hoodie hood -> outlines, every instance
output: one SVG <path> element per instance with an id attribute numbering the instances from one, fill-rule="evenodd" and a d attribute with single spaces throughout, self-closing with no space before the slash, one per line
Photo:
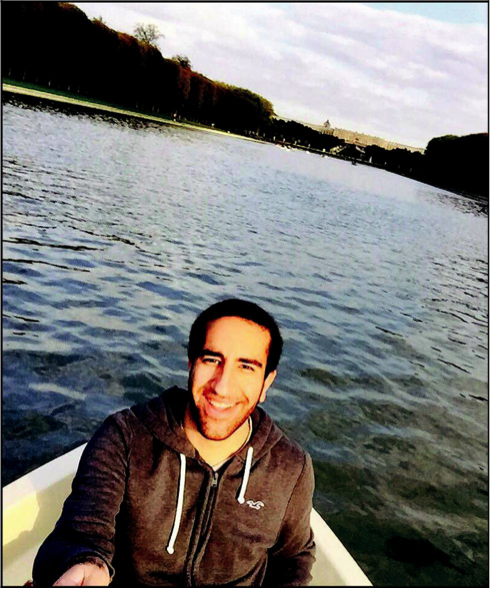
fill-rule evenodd
<path id="1" fill-rule="evenodd" d="M 178 387 L 173 387 L 161 393 L 162 395 L 147 402 L 131 407 L 131 410 L 144 426 L 153 436 L 179 454 L 183 454 L 186 458 L 197 459 L 197 452 L 188 439 L 182 424 L 189 397 L 188 391 Z M 273 448 L 282 438 L 283 434 L 264 410 L 257 406 L 251 415 L 253 431 L 248 443 L 235 455 L 235 459 L 229 467 L 232 472 L 240 470 L 246 460 L 248 448 L 253 446 L 253 454 L 252 465 Z"/>

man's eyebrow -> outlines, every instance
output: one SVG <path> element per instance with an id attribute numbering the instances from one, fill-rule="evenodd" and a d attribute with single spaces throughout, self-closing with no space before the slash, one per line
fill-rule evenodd
<path id="1" fill-rule="evenodd" d="M 254 365 L 260 368 L 264 367 L 263 366 L 263 364 L 257 360 L 254 359 L 240 358 L 239 357 L 238 362 L 243 363 Z"/>
<path id="2" fill-rule="evenodd" d="M 203 349 L 200 355 L 203 356 L 209 356 L 218 357 L 222 359 L 225 357 L 220 353 L 207 349 Z"/>

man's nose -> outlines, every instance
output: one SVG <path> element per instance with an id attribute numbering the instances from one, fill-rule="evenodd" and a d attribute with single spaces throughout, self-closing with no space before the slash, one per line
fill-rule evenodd
<path id="1" fill-rule="evenodd" d="M 217 394 L 223 396 L 227 396 L 229 393 L 232 381 L 232 371 L 230 366 L 225 363 L 223 363 L 216 372 L 214 380 L 214 389 Z"/>

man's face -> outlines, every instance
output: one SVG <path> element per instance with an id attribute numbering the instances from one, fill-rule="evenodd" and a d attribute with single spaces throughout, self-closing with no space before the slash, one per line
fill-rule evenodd
<path id="1" fill-rule="evenodd" d="M 189 382 L 189 390 L 191 394 L 191 415 L 200 433 L 209 440 L 225 440 L 245 422 L 258 403 L 265 400 L 266 392 L 275 378 L 276 371 L 270 373 L 264 381 L 265 370 L 271 338 L 268 330 L 252 322 L 236 317 L 223 317 L 208 324 L 203 350 L 190 367 Z"/>

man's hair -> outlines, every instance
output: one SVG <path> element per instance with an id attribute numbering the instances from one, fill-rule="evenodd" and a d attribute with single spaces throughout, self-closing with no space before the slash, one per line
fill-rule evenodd
<path id="1" fill-rule="evenodd" d="M 205 310 L 197 317 L 192 326 L 189 337 L 188 350 L 188 358 L 192 364 L 198 357 L 204 347 L 208 325 L 213 321 L 225 317 L 238 317 L 252 322 L 268 330 L 271 338 L 265 372 L 265 377 L 277 368 L 282 351 L 283 342 L 278 325 L 272 316 L 258 305 L 248 301 L 237 299 L 225 299 L 214 304 Z"/>

